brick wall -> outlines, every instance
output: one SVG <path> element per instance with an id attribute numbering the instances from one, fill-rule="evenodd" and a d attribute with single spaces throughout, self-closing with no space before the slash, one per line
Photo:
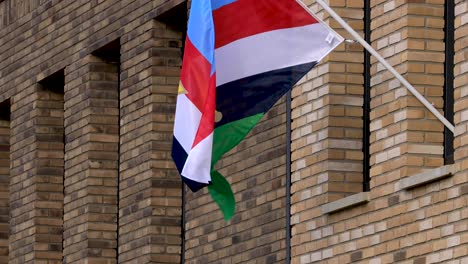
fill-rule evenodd
<path id="1" fill-rule="evenodd" d="M 60 262 L 62 258 L 62 245 L 64 194 L 64 105 L 63 84 L 45 83 L 42 85 L 38 85 L 37 90 L 38 97 L 35 106 L 37 110 L 37 117 L 35 124 L 37 153 L 36 160 L 36 170 L 35 209 L 36 209 L 34 226 L 36 235 L 34 246 L 38 250 L 34 256 L 35 260 L 43 259 L 52 262 Z M 59 74 L 62 78 L 64 74 Z"/>
<path id="2" fill-rule="evenodd" d="M 195 194 L 185 190 L 186 211 L 182 212 L 182 192 L 180 179 L 170 158 L 173 116 L 180 64 L 185 17 L 174 7 L 186 8 L 183 0 L 92 0 L 0 0 L 0 102 L 11 101 L 11 122 L 0 121 L 0 263 L 92 263 L 180 263 L 182 256 L 186 263 L 286 263 L 286 126 L 285 101 L 280 101 L 243 142 L 221 160 L 217 166 L 232 184 L 238 207 L 234 218 L 227 224 L 205 189 Z M 452 176 L 411 189 L 402 189 L 402 181 L 417 173 L 443 165 L 443 126 L 374 60 L 372 64 L 371 187 L 369 202 L 332 213 L 323 213 L 321 205 L 343 201 L 362 191 L 362 138 L 363 50 L 358 44 L 344 43 L 317 67 L 293 90 L 292 129 L 291 263 L 464 263 L 468 254 L 466 200 L 467 190 L 467 85 L 468 7 L 466 1 L 456 0 L 455 41 L 455 163 Z M 372 0 L 372 44 L 425 96 L 442 110 L 444 72 L 443 1 Z M 363 31 L 363 1 L 329 0 L 330 4 L 359 32 Z M 44 81 L 58 73 L 65 75 L 62 90 L 44 85 Z M 337 30 L 347 36 L 312 0 L 305 0 L 307 4 Z M 183 235 L 186 251 L 181 252 Z"/>
<path id="3" fill-rule="evenodd" d="M 392 193 L 395 189 L 387 184 L 399 178 L 414 174 L 424 168 L 437 167 L 443 165 L 443 125 L 404 87 L 387 71 L 374 60 L 372 69 L 371 136 L 371 168 L 372 186 L 379 189 L 383 194 Z M 443 3 L 424 1 L 416 3 L 405 3 L 401 1 L 386 1 L 381 3 L 373 2 L 372 13 L 373 20 L 372 29 L 372 42 L 379 52 L 425 97 L 439 110 L 443 108 L 444 62 L 444 8 Z"/>
<path id="4" fill-rule="evenodd" d="M 39 261 L 50 263 L 85 263 L 89 262 L 130 263 L 180 262 L 181 228 L 181 181 L 169 156 L 175 98 L 179 76 L 182 30 L 153 20 L 185 1 L 170 0 L 150 1 L 53 1 L 28 1 L 6 0 L 0 2 L 0 101 L 11 100 L 11 149 L 2 148 L 2 163 L 5 155 L 11 157 L 10 169 L 2 170 L 2 176 L 10 174 L 10 195 L 4 185 L 1 189 L 2 232 L 7 228 L 3 223 L 10 204 L 9 263 L 28 263 Z M 65 78 L 61 94 L 38 83 L 60 71 Z M 0 253 L 3 261 L 8 253 L 5 234 L 0 236 Z M 108 58 L 117 57 L 117 61 Z"/>
<path id="5" fill-rule="evenodd" d="M 118 66 L 108 63 L 93 55 L 89 55 L 71 67 L 67 68 L 65 82 L 65 132 L 66 140 L 65 151 L 64 230 L 63 236 L 64 242 L 64 263 L 70 263 L 100 261 L 105 261 L 109 263 L 116 263 L 117 232 L 118 174 L 119 118 L 118 87 Z"/>
<path id="6" fill-rule="evenodd" d="M 2 28 L 6 26 L 7 24 L 7 2 L 5 1 L 0 1 L 0 28 Z"/>
<path id="7" fill-rule="evenodd" d="M 12 109 L 10 149 L 10 235 L 10 263 L 27 263 L 36 260 L 46 259 L 52 262 L 61 260 L 62 236 L 63 184 L 63 97 L 44 90 L 39 85 L 35 84 L 26 89 L 12 99 Z"/>
<path id="8" fill-rule="evenodd" d="M 229 152 L 217 163 L 216 168 L 229 182 L 235 195 L 236 209 L 234 216 L 229 222 L 225 222 L 219 208 L 213 201 L 206 188 L 196 193 L 192 193 L 188 188 L 184 188 L 185 194 L 185 253 L 184 257 L 185 263 L 285 263 L 286 253 L 286 186 L 286 117 L 286 101 L 284 97 L 272 108 L 243 141 Z"/>
<path id="9" fill-rule="evenodd" d="M 468 165 L 467 161 L 468 157 L 468 112 L 467 108 L 468 102 L 468 19 L 468 2 L 465 1 L 455 0 L 456 5 L 455 12 L 456 17 L 455 22 L 455 65 L 454 71 L 455 79 L 454 83 L 455 93 L 455 121 L 456 127 L 454 144 L 455 148 L 455 159 L 457 164 L 460 164 L 460 171 L 457 175 L 459 180 L 456 183 L 460 185 L 459 194 L 466 197 L 468 193 L 468 185 L 467 181 L 468 175 Z M 467 215 L 464 211 L 456 215 L 464 225 L 460 223 L 460 229 L 464 229 L 465 233 L 461 238 L 461 242 L 468 243 L 466 231 L 468 227 L 466 223 Z M 466 248 L 459 250 L 459 254 L 463 254 L 468 255 Z M 466 209 L 467 204 L 465 199 L 464 205 Z"/>
<path id="10" fill-rule="evenodd" d="M 264 118 L 240 144 L 228 153 L 218 162 L 217 167 L 230 183 L 236 198 L 236 211 L 234 217 L 229 222 L 225 222 L 220 211 L 205 188 L 196 193 L 186 190 L 185 233 L 185 263 L 284 263 L 286 253 L 285 230 L 286 220 L 286 187 L 286 154 L 285 99 L 281 101 L 269 111 Z"/>
<path id="11" fill-rule="evenodd" d="M 9 198 L 10 154 L 10 125 L 9 118 L 3 117 L 0 121 L 0 263 L 8 263 L 9 243 L 8 244 L 9 230 Z M 2 112 L 9 113 L 10 104 L 6 104 L 7 110 L 3 107 L 1 108 Z"/>
<path id="12" fill-rule="evenodd" d="M 363 122 L 362 118 L 364 70 L 364 55 L 362 47 L 355 43 L 343 43 L 306 76 L 303 82 L 293 89 L 292 140 L 292 185 L 291 189 L 292 257 L 293 262 L 306 262 L 315 259 L 315 255 L 311 258 L 310 252 L 323 250 L 329 245 L 322 243 L 313 243 L 317 238 L 312 231 L 325 220 L 320 214 L 319 205 L 339 199 L 363 191 L 363 154 L 362 147 Z M 354 28 L 362 33 L 364 28 L 364 15 L 363 4 L 356 1 L 329 1 L 330 6 L 346 19 Z M 314 2 L 311 8 L 340 33 L 346 38 L 348 34 L 343 30 Z"/>
<path id="13" fill-rule="evenodd" d="M 121 94 L 121 149 L 119 223 L 119 263 L 180 263 L 182 223 L 182 187 L 182 183 L 171 159 L 172 132 L 181 61 L 182 33 L 164 22 L 148 21 L 122 37 Z"/>
<path id="14" fill-rule="evenodd" d="M 307 179 L 317 173 L 310 164 L 320 158 L 313 151 L 321 148 L 312 144 L 303 147 L 310 156 L 293 166 L 293 179 L 300 186 L 308 186 L 293 199 L 292 210 L 293 235 L 292 263 L 462 263 L 466 254 L 466 219 L 461 210 L 467 205 L 463 192 L 467 177 L 458 173 L 459 163 L 452 167 L 455 172 L 453 176 L 411 189 L 403 189 L 402 180 L 419 172 L 443 165 L 443 126 L 373 58 L 372 68 L 371 113 L 371 189 L 369 193 L 370 202 L 325 214 L 321 206 L 328 201 L 320 194 L 326 193 L 327 189 L 315 186 L 320 177 L 313 181 Z M 444 1 L 371 1 L 372 11 L 372 45 L 430 101 L 439 109 L 443 107 L 444 60 Z M 300 85 L 295 91 L 303 90 L 308 85 L 331 85 L 335 80 L 323 78 L 319 67 L 315 78 Z M 334 58 L 340 58 L 338 48 L 325 63 L 332 64 Z M 340 13 L 343 1 L 329 1 Z M 346 19 L 353 12 L 341 12 Z M 298 142 L 306 140 L 298 136 Z M 306 130 L 303 126 L 298 133 Z M 336 202 L 352 201 L 344 199 Z M 334 159 L 328 156 L 325 161 Z M 326 126 L 334 125 L 330 121 Z M 312 123 L 310 130 L 315 129 Z M 293 186 L 293 193 L 297 191 Z"/>
<path id="15" fill-rule="evenodd" d="M 54 102 L 55 98 L 51 97 L 49 92 L 43 91 L 39 84 L 34 84 L 20 94 L 12 98 L 10 162 L 10 234 L 9 238 L 10 248 L 9 257 L 11 263 L 29 263 L 35 260 L 48 260 L 52 263 L 59 261 L 62 257 L 61 246 L 62 242 L 61 234 L 63 199 L 63 114 L 60 115 L 60 108 L 63 109 L 63 104 L 58 103 L 59 111 L 56 111 L 57 104 Z"/>
<path id="16" fill-rule="evenodd" d="M 462 164 L 461 170 L 466 170 L 467 168 L 464 162 L 467 157 L 468 157 L 466 136 L 468 132 L 467 119 L 468 121 L 468 113 L 466 107 L 468 100 L 467 95 L 468 97 L 468 65 L 467 61 L 468 55 L 468 3 L 465 1 L 455 1 L 456 5 L 455 12 L 456 17 L 455 22 L 455 67 L 454 71 L 455 77 L 454 85 L 455 91 L 455 122 L 457 126 L 455 134 L 456 138 L 454 142 L 456 150 L 455 155 L 455 159 Z M 466 186 L 464 189 L 466 195 Z"/>

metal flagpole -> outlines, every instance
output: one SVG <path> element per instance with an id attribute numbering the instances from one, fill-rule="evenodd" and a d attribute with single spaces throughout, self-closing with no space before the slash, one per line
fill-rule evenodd
<path id="1" fill-rule="evenodd" d="M 316 2 L 322 6 L 332 17 L 362 45 L 367 50 L 386 68 L 417 98 L 429 111 L 433 114 L 450 130 L 454 133 L 454 125 L 452 124 L 425 98 L 402 76 L 374 49 L 355 31 L 351 27 L 331 8 L 322 0 L 316 0 Z M 299 0 L 298 3 L 299 3 L 312 13 L 306 5 Z"/>

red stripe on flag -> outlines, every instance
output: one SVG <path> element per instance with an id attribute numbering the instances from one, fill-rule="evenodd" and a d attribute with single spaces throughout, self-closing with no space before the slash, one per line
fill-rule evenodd
<path id="1" fill-rule="evenodd" d="M 273 0 L 238 0 L 213 11 L 213 16 L 215 27 L 215 47 L 218 48 L 236 40 L 257 34 L 274 30 L 296 27 L 317 23 L 317 20 L 313 17 L 301 6 L 294 0 L 285 0 L 279 1 Z"/>
<path id="2" fill-rule="evenodd" d="M 206 103 L 202 112 L 202 116 L 201 118 L 199 127 L 192 148 L 193 148 L 200 142 L 207 137 L 213 132 L 214 128 L 215 111 L 216 101 L 216 74 L 213 74 L 210 80 L 209 86 L 209 90 Z"/>
<path id="3" fill-rule="evenodd" d="M 188 92 L 186 95 L 193 104 L 202 112 L 204 108 L 206 97 L 207 97 L 210 83 L 210 77 L 212 65 L 209 62 L 198 50 L 192 43 L 187 36 L 185 46 L 184 57 L 182 67 L 181 75 L 180 79 L 184 87 Z"/>

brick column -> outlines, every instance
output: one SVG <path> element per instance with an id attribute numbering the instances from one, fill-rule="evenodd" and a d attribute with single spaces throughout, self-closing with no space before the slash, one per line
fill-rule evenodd
<path id="1" fill-rule="evenodd" d="M 468 186 L 467 182 L 468 172 L 468 92 L 468 15 L 468 2 L 461 0 L 455 0 L 456 5 L 455 12 L 456 17 L 455 22 L 455 66 L 454 71 L 455 79 L 454 83 L 455 93 L 455 126 L 456 124 L 454 145 L 455 149 L 455 162 L 460 164 L 460 171 L 456 176 L 455 183 L 464 185 L 461 188 L 461 195 L 468 195 Z"/>
<path id="2" fill-rule="evenodd" d="M 62 234 L 63 182 L 63 100 L 62 95 L 56 95 L 37 84 L 19 93 L 12 99 L 12 118 L 11 125 L 12 129 L 11 146 L 10 210 L 10 263 L 32 263 L 36 262 L 61 263 L 62 257 Z"/>
<path id="3" fill-rule="evenodd" d="M 315 68 L 293 90 L 292 99 L 292 185 L 291 189 L 292 263 L 306 263 L 310 260 L 310 253 L 321 249 L 327 241 L 311 242 L 319 238 L 312 236 L 311 230 L 325 223 L 320 210 L 320 205 L 363 191 L 363 156 L 362 145 L 363 123 L 362 117 L 363 113 L 364 54 L 363 49 L 359 44 L 344 43 L 337 48 Z M 362 33 L 364 26 L 364 6 L 362 1 L 346 1 L 330 0 L 329 5 L 347 21 L 356 30 Z M 318 4 L 314 3 L 310 8 L 321 17 L 346 39 L 349 35 L 325 12 L 321 11 Z"/>
<path id="4" fill-rule="evenodd" d="M 64 241 L 64 263 L 117 263 L 117 246 L 118 162 L 119 127 L 118 90 L 118 66 L 107 63 L 96 57 L 90 55 L 66 69 L 65 88 L 65 127 L 66 139 L 65 174 Z"/>
<path id="5" fill-rule="evenodd" d="M 371 73 L 372 78 L 371 125 L 371 188 L 376 188 L 374 194 L 381 196 L 390 195 L 396 190 L 394 184 L 389 184 L 401 178 L 412 175 L 423 170 L 443 166 L 443 124 L 439 121 L 404 87 L 380 64 L 374 58 Z M 371 1 L 372 9 L 372 44 L 415 88 L 439 110 L 443 107 L 444 64 L 444 3 L 429 1 L 425 3 L 409 3 L 391 0 L 385 1 Z"/>
<path id="6" fill-rule="evenodd" d="M 10 181 L 10 232 L 9 241 L 11 250 L 9 254 L 10 263 L 22 263 L 31 262 L 34 257 L 34 232 L 33 228 L 34 222 L 34 197 L 33 193 L 35 188 L 34 183 L 28 178 L 34 177 L 34 158 L 36 150 L 33 144 L 35 142 L 33 121 L 34 111 L 33 103 L 37 98 L 37 94 L 34 93 L 34 87 L 29 87 L 16 96 L 12 98 L 11 128 L 10 155 L 11 160 Z"/>
<path id="7" fill-rule="evenodd" d="M 63 194 L 64 168 L 64 104 L 63 93 L 58 93 L 47 89 L 56 87 L 38 87 L 38 99 L 36 103 L 37 110 L 36 129 L 36 143 L 38 152 L 36 158 L 36 209 L 38 210 L 36 214 L 35 227 L 37 235 L 35 247 L 38 251 L 35 257 L 35 261 L 44 260 L 48 260 L 48 263 L 62 263 L 63 205 L 64 196 Z M 64 87 L 58 87 L 59 90 Z"/>
<path id="8" fill-rule="evenodd" d="M 454 222 L 454 226 L 459 227 L 455 230 L 460 243 L 454 245 L 453 252 L 453 258 L 461 258 L 461 262 L 467 259 L 467 246 L 468 242 L 467 229 L 468 215 L 466 211 L 468 191 L 468 100 L 468 2 L 465 0 L 455 0 L 456 7 L 455 8 L 455 55 L 454 60 L 455 64 L 454 73 L 455 79 L 454 83 L 455 93 L 455 104 L 454 108 L 455 114 L 454 118 L 455 124 L 455 138 L 454 142 L 455 154 L 455 163 L 460 164 L 459 171 L 454 177 L 452 185 L 456 186 L 454 193 L 458 194 L 459 198 L 454 203 L 457 210 L 451 214 L 449 220 Z"/>
<path id="9" fill-rule="evenodd" d="M 9 241 L 8 242 L 9 232 L 9 222 L 10 216 L 9 195 L 10 173 L 10 121 L 1 119 L 0 122 L 0 263 L 8 263 Z M 1 108 L 2 111 L 6 109 Z"/>
<path id="10" fill-rule="evenodd" d="M 119 228 L 119 263 L 180 263 L 181 245 L 181 212 L 182 184 L 171 158 L 171 152 L 175 103 L 179 79 L 181 59 L 182 32 L 179 32 L 164 24 L 156 21 L 150 21 L 122 37 L 121 92 L 121 142 Z"/>

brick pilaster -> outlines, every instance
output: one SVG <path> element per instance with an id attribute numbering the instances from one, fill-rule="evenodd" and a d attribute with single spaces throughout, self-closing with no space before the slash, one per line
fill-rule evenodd
<path id="1" fill-rule="evenodd" d="M 454 60 L 455 64 L 454 73 L 455 79 L 454 84 L 455 94 L 455 104 L 454 108 L 455 114 L 455 138 L 454 142 L 456 163 L 460 163 L 461 165 L 460 179 L 465 178 L 465 185 L 462 189 L 462 193 L 467 194 L 468 192 L 468 186 L 466 183 L 468 167 L 468 111 L 467 107 L 468 103 L 468 65 L 467 61 L 468 57 L 468 2 L 459 0 L 454 3 L 456 3 L 455 13 L 456 17 L 455 22 L 455 55 Z"/>
<path id="2" fill-rule="evenodd" d="M 466 259 L 467 253 L 468 237 L 467 233 L 468 227 L 468 214 L 463 212 L 466 211 L 468 191 L 468 2 L 464 0 L 455 0 L 455 39 L 454 74 L 455 78 L 454 83 L 454 89 L 455 103 L 454 108 L 455 114 L 454 119 L 455 125 L 454 142 L 455 154 L 454 152 L 455 163 L 460 165 L 459 172 L 454 176 L 453 183 L 454 193 L 459 194 L 459 198 L 455 202 L 457 210 L 451 213 L 451 220 L 458 226 L 463 227 L 456 230 L 457 233 L 455 237 L 460 239 L 460 243 L 453 245 L 453 258 L 460 258 L 462 263 Z"/>
<path id="3" fill-rule="evenodd" d="M 181 220 L 182 184 L 171 158 L 172 132 L 181 61 L 182 33 L 161 22 L 149 21 L 122 37 L 121 109 L 122 114 L 121 143 L 119 229 L 119 263 L 180 263 L 181 245 Z"/>
<path id="4" fill-rule="evenodd" d="M 10 234 L 9 238 L 11 251 L 9 253 L 10 263 L 26 263 L 34 258 L 33 246 L 34 242 L 34 199 L 33 193 L 35 188 L 34 182 L 27 179 L 34 177 L 34 164 L 35 148 L 33 144 L 35 142 L 33 121 L 34 111 L 33 103 L 37 96 L 34 92 L 34 87 L 30 87 L 12 98 L 11 127 L 11 131 L 12 135 L 10 143 L 11 158 L 10 173 Z"/>
<path id="5" fill-rule="evenodd" d="M 35 246 L 38 249 L 34 260 L 38 261 L 43 260 L 48 263 L 62 263 L 62 257 L 63 208 L 64 192 L 63 182 L 64 180 L 64 103 L 63 94 L 51 91 L 39 85 L 38 90 L 38 99 L 36 103 L 37 110 L 36 129 L 36 141 L 37 147 L 36 166 L 37 170 L 36 181 L 36 210 L 35 228 L 37 234 Z"/>
<path id="6" fill-rule="evenodd" d="M 9 222 L 10 216 L 9 195 L 10 173 L 10 120 L 0 120 L 0 263 L 8 263 L 9 241 L 8 239 L 9 235 Z"/>
<path id="7" fill-rule="evenodd" d="M 11 117 L 11 131 L 12 135 L 10 143 L 11 158 L 10 193 L 10 245 L 11 250 L 9 255 L 10 263 L 24 263 L 33 259 L 34 232 L 32 228 L 34 224 L 34 207 L 32 194 L 34 190 L 34 186 L 32 181 L 28 181 L 28 175 L 34 175 L 32 170 L 35 151 L 33 144 L 35 141 L 34 137 L 33 116 L 34 109 L 32 104 L 36 97 L 34 93 L 34 87 L 25 90 L 17 96 L 12 98 Z"/>
<path id="8" fill-rule="evenodd" d="M 12 101 L 11 131 L 13 135 L 11 139 L 10 204 L 10 251 L 9 258 L 11 263 L 32 263 L 36 261 L 42 261 L 50 263 L 61 263 L 62 257 L 62 234 L 63 182 L 63 100 L 60 95 L 56 96 L 49 91 L 43 90 L 40 85 L 35 84 L 14 97 Z"/>
<path id="9" fill-rule="evenodd" d="M 363 49 L 358 43 L 343 43 L 309 73 L 305 79 L 293 89 L 292 114 L 292 185 L 291 189 L 292 263 L 299 263 L 300 259 L 308 258 L 304 254 L 321 250 L 327 244 L 312 242 L 311 231 L 315 227 L 309 224 L 316 221 L 323 224 L 324 219 L 321 214 L 320 205 L 363 191 L 363 146 L 362 142 L 363 130 L 363 114 L 364 54 Z M 329 5 L 347 21 L 356 30 L 362 34 L 364 27 L 364 6 L 362 1 L 338 1 L 330 0 Z M 318 4 L 314 3 L 310 7 L 327 23 L 345 38 L 349 38 L 349 34 L 342 29 L 326 12 L 322 11 Z"/>
<path id="10" fill-rule="evenodd" d="M 375 193 L 381 195 L 391 194 L 396 190 L 394 185 L 388 184 L 404 177 L 412 175 L 422 170 L 442 166 L 444 162 L 443 157 L 443 125 L 403 86 L 380 64 L 374 58 L 371 73 L 372 78 L 371 125 L 371 187 L 377 189 Z M 424 1 L 412 2 L 388 0 L 388 1 L 372 1 L 372 44 L 416 89 L 440 111 L 443 106 L 444 65 L 444 4 L 432 1 Z"/>
<path id="11" fill-rule="evenodd" d="M 65 84 L 65 132 L 66 136 L 65 177 L 64 238 L 64 263 L 117 263 L 117 249 L 118 159 L 119 130 L 118 87 L 118 65 L 107 63 L 96 57 L 89 55 L 66 69 Z"/>
<path id="12" fill-rule="evenodd" d="M 455 67 L 454 71 L 455 79 L 454 85 L 455 91 L 455 116 L 456 130 L 455 149 L 456 147 L 455 156 L 456 160 L 461 161 L 468 158 L 468 143 L 467 139 L 468 131 L 468 111 L 466 107 L 468 104 L 468 66 L 466 61 L 468 57 L 468 3 L 465 1 L 455 1 L 456 3 L 455 13 L 456 17 L 455 22 Z M 468 169 L 468 164 L 462 167 L 463 170 Z"/>

